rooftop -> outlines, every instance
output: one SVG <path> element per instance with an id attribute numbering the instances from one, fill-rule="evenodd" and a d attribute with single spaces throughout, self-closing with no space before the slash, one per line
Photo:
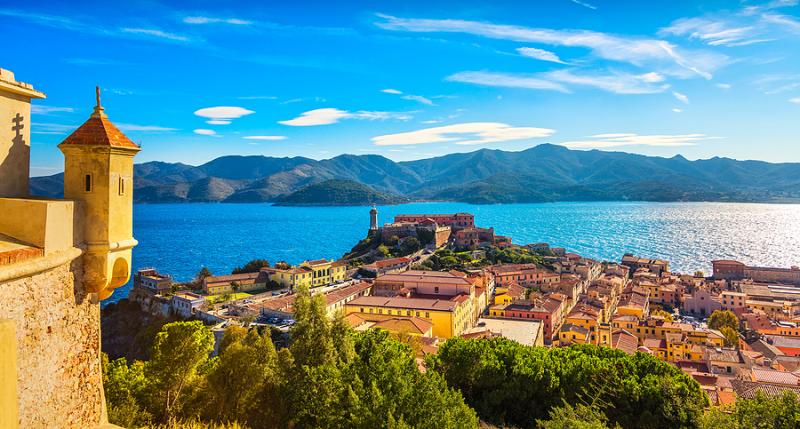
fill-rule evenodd
<path id="1" fill-rule="evenodd" d="M 391 308 L 439 311 L 453 311 L 457 307 L 459 303 L 455 301 L 447 300 L 419 298 L 387 297 L 373 296 L 363 296 L 350 301 L 347 305 L 358 306 L 365 306 Z"/>
<path id="2" fill-rule="evenodd" d="M 476 326 L 465 331 L 466 334 L 482 332 L 487 330 L 506 338 L 513 340 L 522 344 L 531 346 L 536 344 L 538 339 L 539 333 L 542 329 L 541 322 L 530 320 L 495 319 L 491 318 L 480 318 L 477 322 Z"/>

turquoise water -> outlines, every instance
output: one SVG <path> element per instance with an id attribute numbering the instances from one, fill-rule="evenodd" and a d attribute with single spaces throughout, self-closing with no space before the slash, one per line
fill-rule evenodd
<path id="1" fill-rule="evenodd" d="M 474 205 L 459 203 L 421 203 L 379 207 L 379 223 L 389 222 L 396 213 L 450 213 L 462 211 L 475 214 L 476 223 L 481 226 L 494 226 L 497 234 L 512 236 L 514 243 L 548 242 L 589 257 L 616 261 L 626 252 L 668 259 L 674 270 L 689 272 L 700 270 L 710 273 L 710 260 L 730 257 L 751 264 L 778 266 L 800 265 L 800 205 L 704 203 L 656 203 L 592 202 L 501 205 Z M 134 249 L 133 267 L 155 267 L 179 280 L 189 280 L 204 264 L 217 274 L 229 273 L 232 268 L 255 258 L 296 263 L 305 259 L 338 258 L 366 234 L 369 224 L 369 207 L 278 207 L 267 204 L 157 204 L 134 206 L 134 234 L 140 245 Z M 128 285 L 112 296 L 111 301 L 127 295 Z"/>

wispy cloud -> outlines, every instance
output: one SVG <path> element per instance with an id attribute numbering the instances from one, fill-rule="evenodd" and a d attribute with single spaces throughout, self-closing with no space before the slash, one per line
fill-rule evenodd
<path id="1" fill-rule="evenodd" d="M 533 58 L 538 60 L 557 63 L 562 64 L 568 64 L 563 61 L 553 52 L 541 49 L 528 47 L 521 47 L 517 48 L 517 52 L 522 55 L 526 57 Z"/>
<path id="2" fill-rule="evenodd" d="M 245 136 L 242 138 L 249 140 L 274 141 L 278 141 L 287 139 L 287 137 L 286 136 L 276 135 L 252 135 L 250 136 Z"/>
<path id="3" fill-rule="evenodd" d="M 69 133 L 73 131 L 77 128 L 75 125 L 60 124 L 54 123 L 47 123 L 31 122 L 31 134 L 56 135 L 60 135 Z"/>
<path id="4" fill-rule="evenodd" d="M 504 123 L 486 122 L 471 122 L 423 129 L 407 132 L 377 136 L 372 138 L 373 143 L 378 146 L 399 145 L 411 145 L 435 143 L 450 143 L 462 145 L 476 145 L 517 140 L 540 138 L 552 135 L 555 131 L 551 129 L 528 127 L 515 127 Z"/>
<path id="5" fill-rule="evenodd" d="M 325 98 L 321 97 L 298 97 L 300 98 L 295 98 L 282 101 L 280 104 L 284 105 L 286 104 L 290 104 L 304 102 L 319 102 L 323 103 L 327 101 Z"/>
<path id="6" fill-rule="evenodd" d="M 721 89 L 726 90 L 730 89 L 732 86 L 732 85 L 725 83 L 719 83 L 715 85 Z"/>
<path id="7" fill-rule="evenodd" d="M 159 29 L 151 28 L 140 28 L 126 27 L 119 30 L 124 33 L 135 34 L 170 40 L 174 41 L 178 41 L 185 42 L 190 40 L 189 37 L 182 35 L 174 33 L 164 31 Z"/>
<path id="8" fill-rule="evenodd" d="M 674 108 L 671 110 L 675 113 L 682 113 L 683 111 L 682 109 L 678 108 Z"/>
<path id="9" fill-rule="evenodd" d="M 208 118 L 207 123 L 214 125 L 228 125 L 235 119 L 255 113 L 254 111 L 235 106 L 215 106 L 217 107 L 212 107 L 200 109 L 194 112 L 195 115 L 201 117 Z"/>
<path id="10" fill-rule="evenodd" d="M 252 21 L 235 18 L 225 18 L 202 16 L 188 16 L 183 19 L 183 23 L 192 24 L 218 24 L 243 25 L 251 25 L 254 23 Z"/>
<path id="11" fill-rule="evenodd" d="M 789 99 L 789 102 L 797 104 L 800 104 L 800 97 L 796 97 Z"/>
<path id="12" fill-rule="evenodd" d="M 123 131 L 142 132 L 166 132 L 177 131 L 177 128 L 173 128 L 160 126 L 150 125 L 141 125 L 122 123 L 116 123 L 116 125 L 119 129 Z"/>
<path id="13" fill-rule="evenodd" d="M 597 10 L 597 7 L 589 3 L 583 1 L 577 0 L 569 0 L 573 3 L 584 7 L 593 10 Z"/>
<path id="14" fill-rule="evenodd" d="M 715 70 L 729 63 L 727 56 L 713 52 L 697 50 L 685 50 L 663 40 L 622 36 L 587 30 L 559 30 L 498 24 L 474 21 L 447 19 L 440 20 L 432 19 L 401 18 L 388 15 L 378 14 L 382 20 L 374 23 L 379 27 L 387 30 L 413 32 L 444 32 L 470 34 L 482 37 L 520 42 L 536 42 L 554 46 L 581 47 L 590 49 L 595 56 L 603 59 L 627 63 L 640 67 L 658 69 L 661 73 L 683 78 L 698 76 L 710 79 Z"/>
<path id="15" fill-rule="evenodd" d="M 658 74 L 649 73 L 638 75 L 621 72 L 600 73 L 596 72 L 579 72 L 572 70 L 559 70 L 555 71 L 535 74 L 517 74 L 477 71 L 461 72 L 447 77 L 446 80 L 488 86 L 558 91 L 567 93 L 571 91 L 570 87 L 590 87 L 618 94 L 643 94 L 660 93 L 669 88 L 669 84 L 662 84 Z"/>
<path id="16" fill-rule="evenodd" d="M 54 113 L 65 113 L 74 112 L 74 108 L 70 107 L 61 107 L 41 105 L 37 105 L 33 104 L 35 105 L 31 105 L 31 114 L 37 114 L 46 115 Z"/>
<path id="17" fill-rule="evenodd" d="M 689 104 L 689 100 L 688 96 L 682 93 L 676 91 L 672 91 L 672 95 L 679 101 L 685 104 Z"/>
<path id="18" fill-rule="evenodd" d="M 609 133 L 590 136 L 588 140 L 562 142 L 557 144 L 572 148 L 581 149 L 586 149 L 593 148 L 600 149 L 625 146 L 638 146 L 671 147 L 692 146 L 707 140 L 717 139 L 719 137 L 711 137 L 704 134 L 655 135 L 641 135 L 633 133 Z"/>
<path id="19" fill-rule="evenodd" d="M 771 41 L 772 39 L 758 37 L 759 32 L 754 26 L 748 25 L 738 25 L 729 19 L 719 18 L 714 19 L 708 18 L 695 17 L 693 18 L 684 18 L 674 21 L 669 27 L 663 28 L 659 31 L 660 35 L 665 36 L 669 35 L 682 36 L 701 41 L 712 46 L 742 46 Z"/>
<path id="20" fill-rule="evenodd" d="M 391 88 L 380 90 L 384 93 L 396 95 L 400 95 L 400 98 L 406 100 L 415 101 L 423 104 L 430 105 L 435 105 L 431 99 L 420 95 L 406 94 L 399 90 Z"/>
<path id="21" fill-rule="evenodd" d="M 216 136 L 217 135 L 215 131 L 210 129 L 196 129 L 192 131 L 195 132 L 193 133 L 200 135 L 212 136 Z"/>
<path id="22" fill-rule="evenodd" d="M 445 79 L 450 81 L 474 84 L 485 86 L 545 90 L 550 90 L 562 92 L 570 92 L 567 88 L 560 84 L 546 79 L 534 74 L 514 74 L 497 72 L 477 71 L 464 71 L 449 76 Z"/>
<path id="23" fill-rule="evenodd" d="M 323 108 L 304 112 L 299 116 L 289 120 L 279 121 L 280 124 L 291 126 L 312 126 L 327 125 L 337 123 L 343 119 L 383 120 L 397 120 L 406 121 L 412 118 L 411 114 L 399 112 L 367 111 L 361 111 L 351 112 L 334 108 Z"/>

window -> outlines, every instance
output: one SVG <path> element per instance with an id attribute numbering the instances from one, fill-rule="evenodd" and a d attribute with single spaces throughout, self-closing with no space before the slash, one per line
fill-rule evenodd
<path id="1" fill-rule="evenodd" d="M 119 195 L 124 195 L 125 193 L 125 179 L 121 177 L 120 176 L 118 185 L 119 187 Z"/>
<path id="2" fill-rule="evenodd" d="M 92 182 L 92 175 L 90 174 L 86 174 L 85 177 L 85 192 L 91 192 L 93 183 Z"/>

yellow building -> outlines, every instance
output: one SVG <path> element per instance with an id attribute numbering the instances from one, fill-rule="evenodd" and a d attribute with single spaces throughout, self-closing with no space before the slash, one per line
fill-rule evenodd
<path id="1" fill-rule="evenodd" d="M 0 127 L 0 381 L 0 427 L 5 429 L 49 427 L 68 428 L 98 428 L 107 421 L 100 363 L 100 301 L 127 282 L 130 274 L 131 250 L 136 243 L 132 236 L 132 158 L 140 149 L 109 122 L 99 101 L 89 119 L 59 145 L 65 156 L 64 199 L 29 198 L 28 193 L 30 134 L 30 100 L 45 97 L 30 85 L 16 81 L 12 73 L 0 68 L 0 123 L 7 124 Z"/>
<path id="2" fill-rule="evenodd" d="M 346 263 L 342 261 L 328 261 L 324 259 L 319 260 L 305 261 L 296 267 L 285 269 L 281 269 L 273 268 L 265 270 L 270 276 L 270 280 L 275 281 L 283 287 L 294 289 L 303 286 L 310 288 L 329 285 L 338 282 L 344 281 L 346 276 Z"/>
<path id="3" fill-rule="evenodd" d="M 319 260 L 306 261 L 300 264 L 299 268 L 305 268 L 311 270 L 311 281 L 310 286 L 315 287 L 328 285 L 345 279 L 346 265 L 343 261 L 329 261 L 325 259 L 321 259 Z"/>
<path id="4" fill-rule="evenodd" d="M 433 336 L 448 338 L 459 335 L 472 325 L 472 308 L 471 301 L 467 295 L 461 295 L 450 300 L 415 298 L 370 296 L 359 297 L 346 304 L 345 309 L 346 314 L 356 313 L 386 315 L 402 318 L 416 317 L 424 319 L 432 323 L 433 327 L 432 332 Z"/>

